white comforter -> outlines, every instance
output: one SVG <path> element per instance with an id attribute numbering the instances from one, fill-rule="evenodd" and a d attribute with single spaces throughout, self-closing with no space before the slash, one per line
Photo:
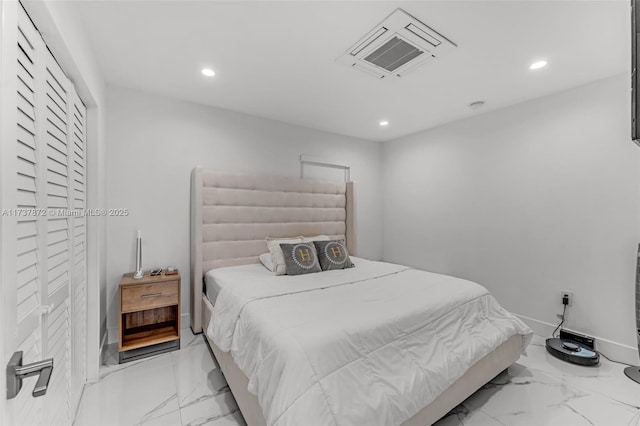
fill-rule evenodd
<path id="1" fill-rule="evenodd" d="M 398 425 L 414 415 L 460 377 L 476 362 L 515 334 L 523 335 L 523 352 L 531 337 L 531 331 L 525 324 L 501 307 L 485 288 L 473 282 L 387 263 L 369 261 L 355 258 L 355 268 L 296 276 L 273 276 L 259 264 L 217 269 L 212 275 L 221 289 L 216 301 L 207 333 L 221 350 L 231 353 L 236 363 L 249 379 L 249 391 L 256 394 L 268 425 Z"/>

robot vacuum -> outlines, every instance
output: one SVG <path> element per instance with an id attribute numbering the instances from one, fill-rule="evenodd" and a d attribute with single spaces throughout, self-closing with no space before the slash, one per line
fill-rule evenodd
<path id="1" fill-rule="evenodd" d="M 577 342 L 566 339 L 556 338 L 550 338 L 546 340 L 546 348 L 549 353 L 555 357 L 567 362 L 585 366 L 596 366 L 599 362 L 599 354 L 587 346 Z"/>

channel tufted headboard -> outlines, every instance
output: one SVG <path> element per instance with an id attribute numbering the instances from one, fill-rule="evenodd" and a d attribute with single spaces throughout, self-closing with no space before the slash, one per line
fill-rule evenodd
<path id="1" fill-rule="evenodd" d="M 215 268 L 259 262 L 259 255 L 268 251 L 264 239 L 268 237 L 282 237 L 328 235 L 333 238 L 344 238 L 350 254 L 356 255 L 356 236 L 354 188 L 353 182 L 336 182 L 276 176 L 230 173 L 208 170 L 197 167 L 191 173 L 191 326 L 195 334 L 202 330 L 202 298 L 204 273 Z"/>

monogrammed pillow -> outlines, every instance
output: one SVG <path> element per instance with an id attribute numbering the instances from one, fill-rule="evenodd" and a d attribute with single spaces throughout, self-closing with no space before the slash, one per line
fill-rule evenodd
<path id="1" fill-rule="evenodd" d="M 315 246 L 322 271 L 330 270 L 350 268 L 354 266 L 349 256 L 344 240 L 332 240 L 330 241 L 314 241 L 313 243 Z"/>
<path id="2" fill-rule="evenodd" d="M 304 243 L 287 244 L 280 244 L 283 253 L 286 266 L 286 275 L 298 275 L 322 271 L 317 256 L 315 247 L 313 242 Z"/>

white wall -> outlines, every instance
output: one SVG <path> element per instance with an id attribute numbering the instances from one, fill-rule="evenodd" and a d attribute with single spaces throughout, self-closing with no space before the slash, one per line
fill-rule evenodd
<path id="1" fill-rule="evenodd" d="M 80 97 L 87 107 L 87 205 L 91 208 L 103 207 L 106 203 L 105 156 L 105 126 L 106 88 L 103 76 L 87 39 L 85 30 L 69 2 L 34 1 L 23 2 L 28 13 L 38 28 L 48 46 L 68 76 L 73 82 Z M 87 253 L 87 316 L 87 378 L 92 381 L 98 378 L 100 359 L 100 346 L 105 334 L 106 312 L 105 298 L 106 286 L 106 219 L 97 217 L 88 218 Z"/>
<path id="2" fill-rule="evenodd" d="M 382 203 L 379 193 L 382 181 L 380 176 L 382 147 L 376 143 L 304 128 L 224 110 L 173 100 L 126 89 L 109 87 L 108 92 L 107 148 L 108 158 L 108 199 L 110 208 L 129 208 L 130 216 L 109 218 L 107 243 L 108 285 L 107 293 L 109 341 L 117 341 L 117 287 L 122 274 L 134 270 L 135 230 L 141 228 L 143 236 L 143 268 L 173 265 L 179 267 L 182 277 L 182 314 L 189 311 L 189 195 L 190 173 L 195 165 L 226 171 L 252 172 L 292 176 L 299 176 L 299 154 L 338 160 L 351 166 L 351 178 L 357 183 L 358 211 L 358 256 L 379 260 L 382 255 Z"/>
<path id="3" fill-rule="evenodd" d="M 631 362 L 637 362 L 634 309 L 635 254 L 640 237 L 640 149 L 630 141 L 630 77 L 623 75 L 599 81 L 564 92 L 440 127 L 384 144 L 384 259 L 473 280 L 485 285 L 508 310 L 535 320 L 530 322 L 540 332 L 549 332 L 545 324 L 557 324 L 556 314 L 562 311 L 560 290 L 574 291 L 574 303 L 568 312 L 568 328 L 613 341 L 604 345 Z"/>

